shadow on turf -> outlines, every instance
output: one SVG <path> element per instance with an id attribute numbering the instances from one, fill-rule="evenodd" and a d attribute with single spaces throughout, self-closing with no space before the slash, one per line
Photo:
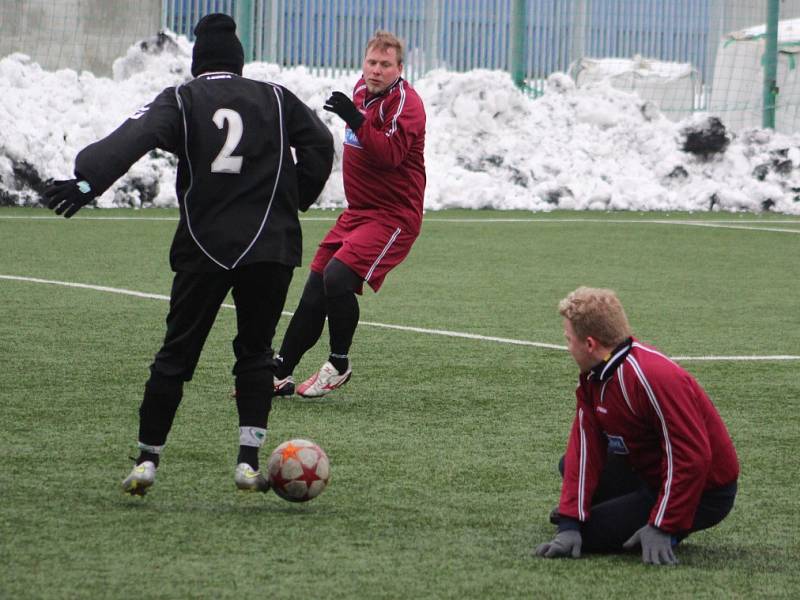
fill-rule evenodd
<path id="1" fill-rule="evenodd" d="M 796 568 L 791 556 L 795 550 L 762 545 L 743 546 L 736 544 L 706 544 L 700 539 L 692 539 L 701 534 L 695 534 L 681 543 L 676 549 L 676 556 L 679 562 L 679 567 L 686 569 L 702 569 L 708 571 L 717 571 L 740 570 L 744 572 L 760 572 L 767 571 L 779 574 L 794 574 Z M 641 562 L 641 555 L 638 549 L 634 551 L 619 553 L 584 553 L 580 560 L 595 561 L 617 566 L 626 565 L 640 565 L 647 568 L 652 567 Z M 537 560 L 543 560 L 532 554 L 538 543 L 534 543 L 523 553 Z M 536 538 L 525 539 L 546 539 L 548 535 L 539 533 Z M 573 559 L 556 559 L 568 562 Z"/>
<path id="2" fill-rule="evenodd" d="M 288 502 L 269 492 L 263 495 L 239 493 L 233 490 L 233 502 L 225 500 L 218 502 L 211 501 L 205 502 L 190 501 L 184 502 L 179 502 L 169 499 L 123 497 L 120 502 L 114 502 L 113 506 L 118 507 L 123 510 L 138 511 L 167 514 L 174 513 L 188 513 L 231 514 L 251 515 L 255 512 L 275 514 L 279 513 L 301 517 L 306 515 L 317 516 L 323 511 L 326 515 L 334 515 L 337 511 L 322 501 L 317 500 L 301 503 Z M 251 500 L 260 500 L 264 501 L 255 503 Z"/>
<path id="3" fill-rule="evenodd" d="M 768 570 L 774 573 L 793 573 L 797 570 L 795 563 L 789 559 L 791 551 L 760 545 L 747 546 L 735 545 L 683 545 L 679 547 L 678 558 L 682 564 L 690 568 L 701 568 L 705 570 L 726 570 L 759 571 Z"/>
<path id="4" fill-rule="evenodd" d="M 761 546 L 717 545 L 693 545 L 685 542 L 678 547 L 676 554 L 681 569 L 701 569 L 705 571 L 723 571 L 738 570 L 744 572 L 761 572 L 768 570 L 773 573 L 790 574 L 796 570 L 789 558 L 790 550 L 782 551 L 778 548 Z M 604 561 L 608 564 L 619 566 L 623 565 L 630 566 L 640 565 L 644 568 L 653 568 L 641 562 L 639 550 L 616 554 L 584 554 L 580 560 Z"/>

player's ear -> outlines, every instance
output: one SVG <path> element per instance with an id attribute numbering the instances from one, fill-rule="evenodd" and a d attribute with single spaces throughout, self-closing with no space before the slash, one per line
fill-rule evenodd
<path id="1" fill-rule="evenodd" d="M 593 352 L 598 348 L 599 344 L 597 340 L 591 336 L 587 336 L 584 342 L 588 351 Z"/>

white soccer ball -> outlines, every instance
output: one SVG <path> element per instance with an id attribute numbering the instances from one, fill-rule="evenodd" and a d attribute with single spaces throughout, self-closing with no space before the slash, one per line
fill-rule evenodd
<path id="1" fill-rule="evenodd" d="M 267 468 L 269 481 L 273 490 L 281 497 L 291 502 L 303 502 L 313 499 L 323 492 L 330 480 L 330 467 L 329 460 L 325 452 L 317 445 L 309 440 L 299 439 L 294 439 L 281 443 L 270 455 Z"/>

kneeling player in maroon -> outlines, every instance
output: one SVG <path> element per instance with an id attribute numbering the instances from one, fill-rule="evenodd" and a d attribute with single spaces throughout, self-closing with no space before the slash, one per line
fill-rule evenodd
<path id="1" fill-rule="evenodd" d="M 733 507 L 739 471 L 738 458 L 725 424 L 704 390 L 689 373 L 655 349 L 633 339 L 622 305 L 611 290 L 579 287 L 559 304 L 569 350 L 581 370 L 577 391 L 577 409 L 561 469 L 563 480 L 560 504 L 550 519 L 558 524 L 558 532 L 553 541 L 538 545 L 535 553 L 543 557 L 580 556 L 581 552 L 614 552 L 641 547 L 643 562 L 651 564 L 677 564 L 672 548 L 690 533 L 711 527 L 722 521 Z"/>
<path id="2" fill-rule="evenodd" d="M 364 281 L 377 292 L 388 272 L 404 260 L 420 232 L 426 176 L 424 161 L 425 114 L 421 99 L 402 77 L 403 45 L 394 35 L 380 31 L 367 43 L 362 77 L 356 85 L 352 101 L 341 92 L 334 92 L 323 108 L 342 117 L 346 124 L 343 158 L 343 176 L 347 207 L 322 241 L 311 264 L 311 270 L 299 304 L 291 320 L 278 355 L 274 385 L 276 395 L 291 395 L 295 390 L 292 372 L 302 357 L 320 339 L 327 315 L 330 338 L 330 356 L 319 371 L 297 387 L 297 392 L 303 397 L 319 397 L 345 384 L 352 374 L 349 352 L 359 318 L 358 294 L 362 293 Z"/>

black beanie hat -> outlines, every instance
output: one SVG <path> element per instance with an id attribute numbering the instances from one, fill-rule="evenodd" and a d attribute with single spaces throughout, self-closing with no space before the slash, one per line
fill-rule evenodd
<path id="1" fill-rule="evenodd" d="M 244 54 L 242 45 L 236 35 L 236 23 L 230 16 L 220 13 L 214 13 L 203 17 L 197 24 L 194 30 L 195 40 L 191 70 L 192 75 L 196 77 L 202 73 L 214 71 L 228 71 L 241 75 L 244 62 Z"/>

